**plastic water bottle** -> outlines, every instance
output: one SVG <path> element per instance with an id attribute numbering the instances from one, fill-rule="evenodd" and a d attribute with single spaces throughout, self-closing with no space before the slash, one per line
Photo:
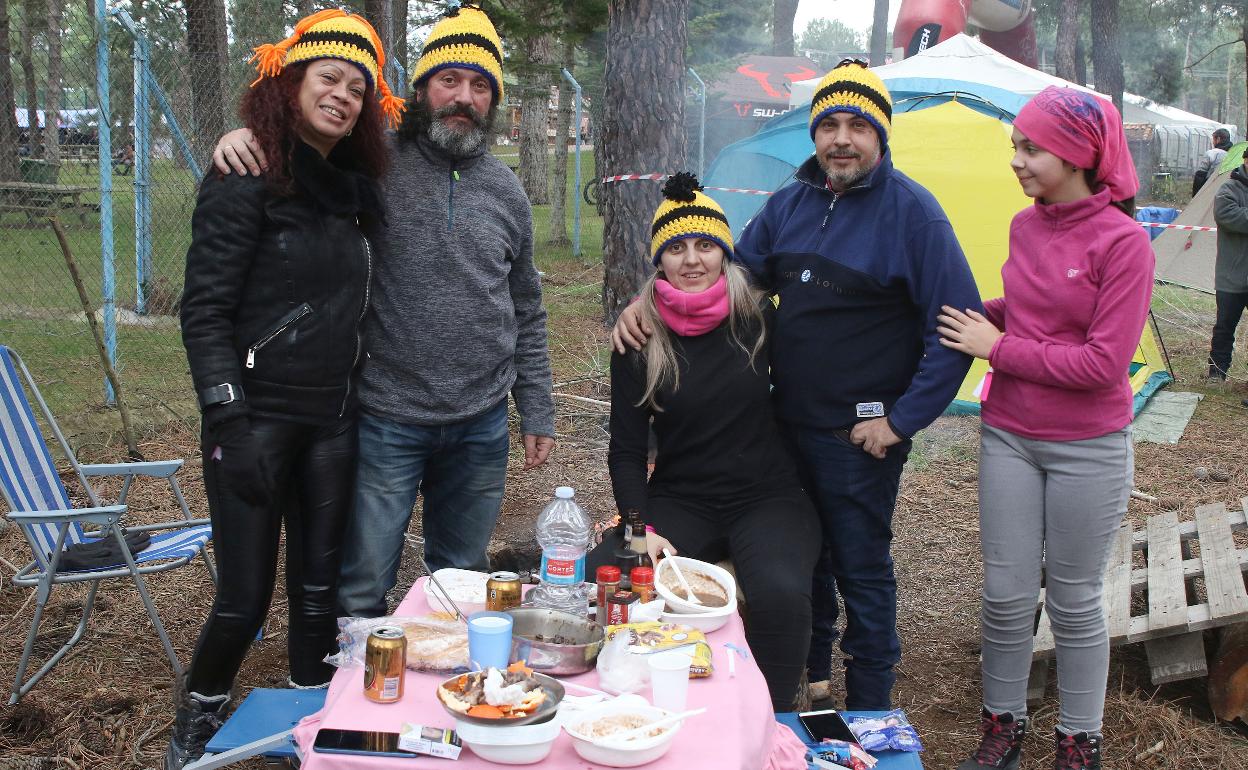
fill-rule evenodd
<path id="1" fill-rule="evenodd" d="M 591 523 L 589 517 L 574 499 L 574 489 L 570 487 L 558 487 L 553 501 L 544 508 L 536 521 L 536 539 L 542 550 L 540 582 L 528 595 L 533 606 L 567 612 L 582 618 L 587 617 L 589 593 L 585 581 L 585 556 L 591 536 Z"/>

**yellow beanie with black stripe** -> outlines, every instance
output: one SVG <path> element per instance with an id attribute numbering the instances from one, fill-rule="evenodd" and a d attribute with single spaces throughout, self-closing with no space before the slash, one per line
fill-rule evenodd
<path id="1" fill-rule="evenodd" d="M 659 265 L 663 251 L 675 241 L 693 237 L 710 239 L 720 245 L 727 259 L 733 259 L 733 236 L 727 218 L 721 206 L 703 192 L 696 176 L 686 172 L 679 172 L 668 179 L 663 188 L 664 199 L 655 212 L 652 222 L 652 256 L 654 265 Z"/>
<path id="2" fill-rule="evenodd" d="M 883 81 L 862 62 L 855 60 L 844 60 L 821 80 L 812 101 L 809 131 L 813 140 L 816 128 L 825 117 L 836 112 L 846 112 L 858 115 L 872 123 L 879 135 L 882 147 L 886 147 L 891 133 L 892 98 Z"/>
<path id="3" fill-rule="evenodd" d="M 364 72 L 369 82 L 375 86 L 383 113 L 394 126 L 404 108 L 404 99 L 394 96 L 384 78 L 385 55 L 380 39 L 371 24 L 363 17 L 338 9 L 325 9 L 305 17 L 297 22 L 291 35 L 278 43 L 258 45 L 249 61 L 256 62 L 259 75 L 253 86 L 265 77 L 276 77 L 285 66 L 300 62 L 326 58 L 345 60 L 359 66 Z"/>
<path id="4" fill-rule="evenodd" d="M 502 69 L 502 44 L 493 24 L 485 13 L 475 6 L 467 5 L 448 10 L 445 16 L 435 24 L 426 41 L 412 75 L 411 83 L 414 88 L 439 70 L 450 67 L 473 70 L 485 76 L 492 85 L 495 106 L 502 104 L 504 92 Z"/>

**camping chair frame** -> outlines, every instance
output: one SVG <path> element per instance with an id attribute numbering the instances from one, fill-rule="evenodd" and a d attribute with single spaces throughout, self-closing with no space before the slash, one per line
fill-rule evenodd
<path id="1" fill-rule="evenodd" d="M 192 518 L 175 476 L 183 460 L 80 465 L 20 356 L 0 344 L 0 374 L 7 381 L 18 371 L 21 377 L 8 384 L 17 407 L 25 407 L 24 413 L 12 414 L 0 408 L 0 422 L 8 421 L 25 431 L 31 442 L 21 458 L 22 447 L 0 447 L 0 464 L 18 463 L 25 459 L 36 472 L 43 465 L 54 478 L 25 479 L 45 483 L 45 499 L 59 500 L 64 507 L 57 510 L 32 510 L 15 500 L 6 484 L 0 484 L 0 490 L 10 510 L 6 517 L 21 527 L 35 558 L 12 578 L 15 585 L 36 587 L 36 607 L 17 670 L 9 705 L 15 704 L 83 637 L 100 583 L 105 580 L 131 577 L 177 677 L 184 672 L 141 576 L 187 565 L 196 554 L 202 556 L 214 584 L 218 577 L 206 550 L 209 520 Z M 137 561 L 125 541 L 119 523 L 127 511 L 126 498 L 136 476 L 166 479 L 184 517 L 180 520 L 128 527 L 127 531 L 172 531 L 163 540 L 170 545 L 159 547 L 157 537 Z M 78 626 L 67 642 L 32 676 L 23 682 L 42 616 L 54 584 L 90 582 L 90 586 Z M 50 462 L 29 456 L 48 449 L 22 391 L 22 383 L 33 397 L 86 494 L 91 507 L 73 509 Z M 120 548 L 124 563 L 100 569 L 59 573 L 57 568 L 66 543 L 83 542 L 98 534 L 100 540 L 111 536 Z M 124 476 L 117 504 L 102 506 L 88 478 Z M 39 542 L 39 533 L 47 540 L 55 527 L 55 544 L 50 550 Z M 99 527 L 98 533 L 84 533 L 80 526 L 85 522 Z M 5 356 L 10 357 L 15 368 L 8 368 Z"/>

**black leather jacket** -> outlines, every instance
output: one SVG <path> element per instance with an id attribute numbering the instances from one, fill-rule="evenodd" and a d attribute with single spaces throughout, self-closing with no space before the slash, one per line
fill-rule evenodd
<path id="1" fill-rule="evenodd" d="M 369 286 L 383 214 L 376 181 L 337 167 L 301 141 L 294 149 L 290 169 L 294 182 L 292 194 L 278 194 L 263 177 L 209 174 L 202 184 L 192 222 L 192 242 L 188 251 L 181 314 L 182 335 L 196 392 L 227 383 L 241 387 L 251 411 L 318 423 L 346 414 L 355 409 L 354 381 L 363 355 L 363 322 L 369 299 Z"/>

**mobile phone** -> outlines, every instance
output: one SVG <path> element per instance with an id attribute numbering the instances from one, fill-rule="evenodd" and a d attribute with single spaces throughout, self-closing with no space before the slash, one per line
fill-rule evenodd
<path id="1" fill-rule="evenodd" d="M 313 748 L 316 752 L 329 753 L 374 755 L 411 759 L 420 758 L 419 754 L 398 749 L 399 733 L 321 728 L 317 733 Z"/>
<path id="2" fill-rule="evenodd" d="M 857 739 L 846 721 L 836 710 L 824 710 L 820 711 L 799 713 L 798 718 L 800 722 L 814 740 L 833 739 L 856 743 Z"/>

